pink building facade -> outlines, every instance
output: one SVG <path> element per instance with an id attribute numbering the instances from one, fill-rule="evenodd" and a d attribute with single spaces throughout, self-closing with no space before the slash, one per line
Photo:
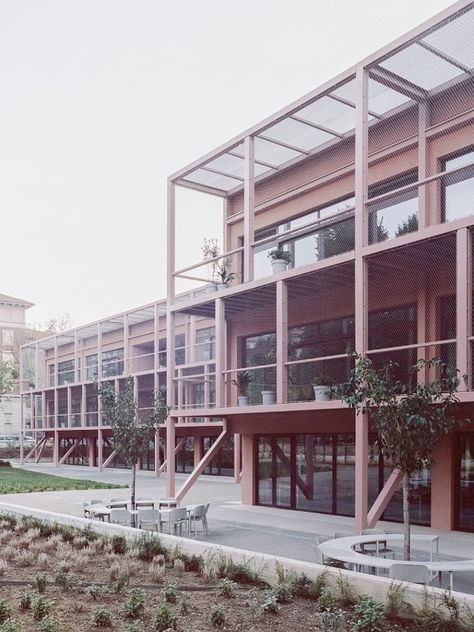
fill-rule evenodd
<path id="1" fill-rule="evenodd" d="M 216 396 L 211 408 L 195 410 L 182 398 L 187 378 L 168 365 L 167 382 L 172 411 L 167 431 L 168 453 L 175 442 L 174 435 L 183 416 L 223 419 L 223 433 L 241 437 L 242 502 L 354 516 L 357 530 L 372 525 L 380 518 L 400 518 L 399 479 L 378 449 L 368 416 L 357 416 L 338 401 L 326 401 L 313 393 L 313 383 L 328 386 L 345 381 L 351 367 L 350 350 L 367 355 L 379 366 L 390 359 L 398 362 L 400 379 L 409 380 L 410 367 L 420 358 L 438 357 L 470 377 L 472 362 L 472 237 L 474 205 L 474 91 L 472 43 L 474 36 L 474 3 L 461 1 L 411 32 L 168 178 L 168 340 L 172 340 L 177 320 L 185 315 L 212 319 L 215 327 L 215 372 L 193 377 L 212 383 Z M 412 481 L 413 521 L 446 529 L 474 529 L 472 430 L 471 425 L 440 442 L 434 470 L 419 471 Z M 233 272 L 232 281 L 196 298 L 175 300 L 182 279 L 208 280 L 209 260 L 179 269 L 176 265 L 176 214 L 178 186 L 222 198 L 223 235 L 212 272 Z M 472 378 L 459 387 L 459 416 L 473 418 Z M 239 405 L 234 381 L 243 370 L 251 376 L 247 405 Z M 289 261 L 272 272 L 270 252 L 284 251 Z M 168 478 L 168 492 L 176 492 L 172 475 Z"/>
<path id="2" fill-rule="evenodd" d="M 165 300 L 23 347 L 22 373 L 25 424 L 37 435 L 37 446 L 23 458 L 40 458 L 46 439 L 53 439 L 55 463 L 72 461 L 106 468 L 117 462 L 109 427 L 103 426 L 93 379 L 119 381 L 132 374 L 144 415 L 155 388 L 166 384 L 171 412 L 142 466 L 166 472 L 168 493 L 182 499 L 201 473 L 233 474 L 241 483 L 243 503 L 353 516 L 358 530 L 374 524 L 379 518 L 401 519 L 399 479 L 378 449 L 369 416 L 357 416 L 339 401 L 324 399 L 325 387 L 345 381 L 351 368 L 350 351 L 368 355 L 378 366 L 390 359 L 398 362 L 400 379 L 409 380 L 410 367 L 420 358 L 438 357 L 470 377 L 459 387 L 459 417 L 474 419 L 472 302 L 472 234 L 474 223 L 474 3 L 462 0 L 410 33 L 168 178 L 168 292 Z M 474 531 L 474 463 L 471 447 L 474 431 L 470 424 L 439 442 L 434 469 L 420 471 L 411 481 L 413 522 L 438 528 Z M 220 254 L 181 269 L 176 265 L 177 211 L 191 214 L 195 209 L 177 208 L 176 190 L 181 186 L 222 200 Z M 250 379 L 243 403 L 234 384 L 245 370 Z M 268 253 L 277 250 L 290 260 L 274 271 Z M 190 472 L 184 484 L 177 488 L 174 472 Z M 196 290 L 183 294 L 182 281 L 196 283 Z"/>

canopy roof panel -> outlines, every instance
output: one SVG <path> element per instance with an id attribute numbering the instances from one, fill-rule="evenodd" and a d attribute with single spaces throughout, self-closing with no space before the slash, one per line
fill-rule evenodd
<path id="1" fill-rule="evenodd" d="M 354 134 L 356 93 L 355 66 L 346 72 L 231 141 L 176 173 L 170 178 L 178 184 L 222 195 L 232 194 L 242 189 L 244 180 L 244 138 L 249 135 L 255 138 L 255 178 L 259 181 Z M 461 1 L 361 63 L 369 72 L 368 91 L 368 118 L 371 125 L 387 119 L 405 108 L 410 107 L 417 101 L 430 98 L 455 82 L 474 78 L 474 2 Z"/>

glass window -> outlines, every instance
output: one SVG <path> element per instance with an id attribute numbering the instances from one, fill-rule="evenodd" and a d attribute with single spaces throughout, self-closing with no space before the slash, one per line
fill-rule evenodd
<path id="1" fill-rule="evenodd" d="M 443 179 L 443 221 L 450 221 L 474 213 L 474 166 L 467 166 L 454 174 Z M 451 170 L 474 162 L 474 150 L 470 149 L 462 154 L 444 161 L 444 170 Z"/>
<path id="2" fill-rule="evenodd" d="M 354 206 L 355 198 L 351 196 L 311 210 L 300 216 L 278 225 L 257 231 L 255 237 L 256 241 L 274 236 L 274 240 L 258 246 L 254 250 L 254 259 L 255 277 L 260 278 L 271 274 L 271 264 L 268 258 L 269 251 L 277 247 L 278 243 L 291 254 L 291 267 L 299 267 L 354 249 L 354 219 L 346 215 Z M 301 235 L 277 239 L 279 235 L 287 230 L 301 228 Z M 326 223 L 312 228 L 313 223 L 335 216 Z M 338 218 L 337 214 L 345 213 L 344 217 Z"/>
<path id="3" fill-rule="evenodd" d="M 58 363 L 58 384 L 60 385 L 74 382 L 75 375 L 74 366 L 74 360 L 69 360 L 71 361 L 66 361 Z"/>
<path id="4" fill-rule="evenodd" d="M 123 374 L 124 368 L 124 364 L 123 360 L 124 356 L 124 352 L 123 348 L 114 350 L 102 352 L 102 377 L 111 377 Z"/>
<path id="5" fill-rule="evenodd" d="M 48 384 L 50 387 L 55 385 L 55 365 L 51 363 L 48 367 Z"/>
<path id="6" fill-rule="evenodd" d="M 458 457 L 456 465 L 457 471 L 458 488 L 457 493 L 457 528 L 469 531 L 474 531 L 474 459 L 473 455 L 474 449 L 474 439 L 473 435 L 466 435 L 458 437 Z"/>
<path id="7" fill-rule="evenodd" d="M 86 376 L 87 380 L 92 380 L 98 377 L 98 356 L 95 354 L 86 357 Z"/>
<path id="8" fill-rule="evenodd" d="M 276 363 L 276 333 L 268 333 L 255 336 L 247 337 L 243 339 L 243 349 L 242 354 L 243 366 L 250 367 Z M 262 368 L 251 371 L 252 379 L 248 390 L 250 403 L 262 403 L 261 391 L 265 390 L 274 391 L 276 387 L 276 367 L 270 367 L 268 368 Z"/>
<path id="9" fill-rule="evenodd" d="M 326 513 L 333 513 L 333 487 L 334 479 L 333 475 L 335 463 L 333 457 L 333 435 L 298 435 L 296 439 L 296 508 L 304 510 Z"/>
<path id="10" fill-rule="evenodd" d="M 369 215 L 369 243 L 374 243 L 394 238 L 418 229 L 418 189 L 415 187 L 407 191 L 400 192 L 373 203 L 368 202 L 367 207 Z M 413 183 L 417 181 L 418 175 L 417 171 L 412 171 L 369 187 L 369 198 L 376 197 L 390 192 Z"/>
<path id="11" fill-rule="evenodd" d="M 9 347 L 13 346 L 14 342 L 14 331 L 11 329 L 3 329 L 2 332 L 2 338 L 3 346 L 5 347 Z"/>
<path id="12" fill-rule="evenodd" d="M 213 359 L 215 354 L 214 348 L 215 334 L 215 327 L 210 327 L 208 328 L 200 329 L 196 331 L 195 348 L 195 361 L 200 362 Z"/>

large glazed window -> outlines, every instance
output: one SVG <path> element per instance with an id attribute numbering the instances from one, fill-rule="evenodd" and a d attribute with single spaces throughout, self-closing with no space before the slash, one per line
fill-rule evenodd
<path id="1" fill-rule="evenodd" d="M 474 435 L 470 434 L 466 434 L 457 438 L 457 459 L 456 463 L 457 477 L 457 514 L 456 527 L 463 530 L 474 531 Z"/>
<path id="2" fill-rule="evenodd" d="M 471 149 L 461 154 L 444 161 L 444 170 L 448 171 L 456 169 L 455 173 L 444 178 L 443 185 L 443 221 L 450 221 L 458 218 L 467 216 L 474 213 L 474 149 Z"/>
<path id="3" fill-rule="evenodd" d="M 417 217 L 418 207 L 418 191 L 416 187 L 389 195 L 393 191 L 400 189 L 416 182 L 418 177 L 417 171 L 411 171 L 370 187 L 367 208 L 369 220 L 369 243 L 375 243 L 394 238 L 418 230 L 418 221 Z M 371 198 L 380 198 L 379 200 L 370 201 Z"/>
<path id="4" fill-rule="evenodd" d="M 280 224 L 257 231 L 254 240 L 269 240 L 254 249 L 255 279 L 271 275 L 271 265 L 267 254 L 279 245 L 291 255 L 290 267 L 300 267 L 354 249 L 354 224 L 353 213 L 355 198 L 351 196 L 309 211 L 303 215 Z"/>
<path id="5" fill-rule="evenodd" d="M 123 360 L 124 356 L 124 352 L 123 348 L 114 350 L 102 352 L 102 377 L 111 377 L 123 374 L 124 368 L 124 364 Z"/>
<path id="6" fill-rule="evenodd" d="M 267 368 L 261 365 L 268 365 L 276 363 L 276 335 L 274 332 L 255 336 L 250 336 L 243 339 L 242 344 L 242 354 L 243 366 L 250 368 L 254 366 L 257 367 L 263 367 L 251 371 L 252 381 L 250 384 L 248 391 L 250 403 L 255 404 L 262 403 L 262 391 L 275 391 L 276 387 L 276 369 L 273 365 Z"/>
<path id="7" fill-rule="evenodd" d="M 74 382 L 75 372 L 74 367 L 75 367 L 73 359 L 69 361 L 66 361 L 58 363 L 58 384 L 60 385 Z"/>
<path id="8" fill-rule="evenodd" d="M 196 330 L 195 347 L 195 361 L 200 362 L 210 360 L 214 358 L 214 352 L 215 330 L 214 326 L 207 328 Z"/>

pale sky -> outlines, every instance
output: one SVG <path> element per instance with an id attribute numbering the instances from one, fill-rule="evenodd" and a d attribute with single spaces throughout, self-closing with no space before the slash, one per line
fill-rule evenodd
<path id="1" fill-rule="evenodd" d="M 377 0 L 174 0 L 0 0 L 0 291 L 37 303 L 28 313 L 29 322 L 40 322 L 59 313 L 70 313 L 76 326 L 165 296 L 166 234 L 166 177 L 312 89 L 453 3 L 443 0 L 381 2 Z M 203 236 L 215 235 L 219 217 L 213 200 L 200 194 L 198 203 L 188 194 L 181 197 L 180 265 L 198 259 Z"/>

